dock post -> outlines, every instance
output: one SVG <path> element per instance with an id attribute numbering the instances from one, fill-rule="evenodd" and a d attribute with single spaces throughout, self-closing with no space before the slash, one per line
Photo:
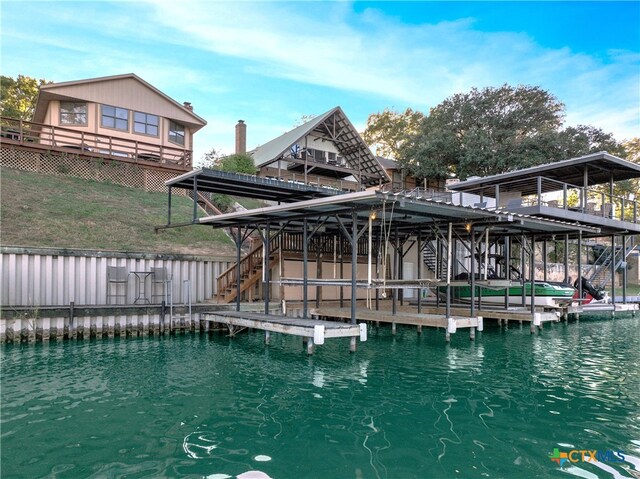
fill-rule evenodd
<path id="1" fill-rule="evenodd" d="M 350 351 L 351 353 L 355 353 L 357 348 L 357 344 L 356 337 L 351 337 L 350 340 Z"/>
<path id="2" fill-rule="evenodd" d="M 450 334 L 448 330 L 445 333 L 445 340 L 448 344 L 450 341 Z"/>
<path id="3" fill-rule="evenodd" d="M 266 330 L 268 331 L 265 331 L 265 344 L 268 345 L 270 344 L 270 331 Z"/>
<path id="4" fill-rule="evenodd" d="M 475 333 L 476 329 L 475 327 L 471 327 L 470 330 L 470 339 L 471 341 L 475 340 Z"/>
<path id="5" fill-rule="evenodd" d="M 417 328 L 417 334 L 420 334 L 418 335 L 422 334 L 422 325 L 418 325 Z"/>
<path id="6" fill-rule="evenodd" d="M 314 344 L 313 339 L 312 337 L 308 337 L 307 340 L 307 354 L 309 355 L 313 355 L 314 349 Z"/>
<path id="7" fill-rule="evenodd" d="M 392 335 L 396 335 L 397 329 L 396 322 L 392 322 Z"/>

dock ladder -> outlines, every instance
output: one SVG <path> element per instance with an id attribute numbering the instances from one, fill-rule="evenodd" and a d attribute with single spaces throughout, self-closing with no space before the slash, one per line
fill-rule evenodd
<path id="1" fill-rule="evenodd" d="M 185 329 L 187 321 L 191 323 L 192 317 L 192 300 L 191 281 L 188 279 L 182 281 L 182 305 L 174 305 L 172 295 L 169 296 L 170 320 L 169 330 L 174 331 L 174 322 L 177 322 L 180 329 Z M 174 308 L 176 308 L 180 307 L 184 311 L 180 314 L 174 314 Z M 170 287 L 172 287 L 171 283 Z"/>

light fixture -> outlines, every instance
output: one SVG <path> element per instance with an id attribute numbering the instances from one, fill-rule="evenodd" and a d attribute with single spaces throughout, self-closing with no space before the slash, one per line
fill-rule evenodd
<path id="1" fill-rule="evenodd" d="M 472 224 L 470 223 L 466 223 L 465 226 L 465 230 L 468 232 L 470 232 L 472 227 Z"/>
<path id="2" fill-rule="evenodd" d="M 377 217 L 377 213 L 374 209 L 374 211 L 371 211 L 369 217 L 370 220 L 375 220 Z"/>

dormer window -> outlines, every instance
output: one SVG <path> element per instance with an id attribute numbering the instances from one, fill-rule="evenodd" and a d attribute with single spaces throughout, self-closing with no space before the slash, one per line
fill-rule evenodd
<path id="1" fill-rule="evenodd" d="M 169 132 L 169 141 L 183 146 L 185 145 L 185 130 L 184 126 L 175 122 L 170 121 Z"/>
<path id="2" fill-rule="evenodd" d="M 121 108 L 105 105 L 101 105 L 101 126 L 107 128 L 115 129 L 123 131 L 129 131 L 129 127 L 128 123 L 129 119 L 129 110 Z"/>
<path id="3" fill-rule="evenodd" d="M 62 125 L 87 126 L 87 103 L 83 102 L 60 102 L 60 124 Z"/>

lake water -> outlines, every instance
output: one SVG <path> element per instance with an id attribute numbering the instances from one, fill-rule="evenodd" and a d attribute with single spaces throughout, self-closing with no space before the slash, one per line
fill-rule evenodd
<path id="1" fill-rule="evenodd" d="M 225 335 L 103 340 L 2 346 L 1 474 L 3 478 L 140 478 L 171 477 L 223 479 L 258 470 L 272 478 L 443 478 L 632 477 L 640 468 L 640 319 L 631 317 L 603 318 L 548 325 L 536 336 L 516 324 L 502 329 L 491 325 L 472 343 L 465 332 L 453 335 L 451 344 L 445 344 L 443 331 L 427 330 L 419 337 L 413 328 L 401 327 L 393 337 L 389 327 L 369 328 L 369 340 L 354 354 L 348 353 L 348 340 L 329 340 L 310 357 L 303 352 L 301 339 L 273 335 L 270 347 L 263 345 L 263 333 L 256 331 L 230 339 Z M 592 463 L 573 452 L 572 460 L 551 461 L 555 449 L 568 454 L 573 450 L 597 450 L 604 462 Z"/>

